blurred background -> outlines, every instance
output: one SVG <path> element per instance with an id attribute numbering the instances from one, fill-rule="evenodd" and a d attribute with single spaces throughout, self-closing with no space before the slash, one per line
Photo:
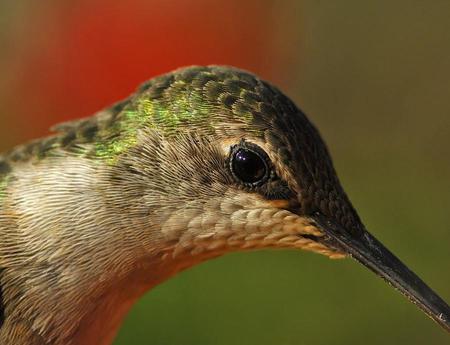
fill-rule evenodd
<path id="1" fill-rule="evenodd" d="M 338 1 L 200 0 L 130 0 L 126 1 L 96 0 L 0 0 L 0 151 L 34 137 L 45 135 L 54 123 L 88 115 L 128 95 L 144 80 L 181 66 L 196 64 L 228 64 L 251 70 L 281 87 L 309 116 L 318 127 L 329 146 L 342 182 L 369 230 L 392 250 L 449 302 L 450 295 L 450 1 L 397 0 L 369 1 L 347 0 Z M 318 255 L 297 251 L 262 251 L 231 254 L 190 269 L 149 292 L 131 311 L 114 344 L 204 345 L 256 344 L 260 345 L 335 344 L 445 344 L 449 337 L 414 306 L 367 270 L 351 260 L 333 261 Z"/>

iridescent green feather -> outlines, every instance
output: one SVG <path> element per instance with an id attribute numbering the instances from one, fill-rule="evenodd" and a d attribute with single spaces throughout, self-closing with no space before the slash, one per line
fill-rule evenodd
<path id="1" fill-rule="evenodd" d="M 7 160 L 20 161 L 45 158 L 54 154 L 59 155 L 61 151 L 98 158 L 114 165 L 120 155 L 136 145 L 139 131 L 144 128 L 153 128 L 166 137 L 173 137 L 194 129 L 205 136 L 218 131 L 230 131 L 239 126 L 245 126 L 247 130 L 258 131 L 258 126 L 254 121 L 258 113 L 265 94 L 260 92 L 270 87 L 252 75 L 242 71 L 230 68 L 212 66 L 210 67 L 190 67 L 157 77 L 144 84 L 136 93 L 124 101 L 98 113 L 92 117 L 63 124 L 56 127 L 57 135 L 15 148 L 6 155 Z"/>

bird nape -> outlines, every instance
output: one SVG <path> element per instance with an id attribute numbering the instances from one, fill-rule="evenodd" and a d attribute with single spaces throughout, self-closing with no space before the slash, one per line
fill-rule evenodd
<path id="1" fill-rule="evenodd" d="M 300 248 L 335 258 L 350 256 L 369 268 L 401 292 L 446 330 L 450 330 L 450 310 L 447 304 L 366 230 L 339 182 L 326 147 L 316 129 L 294 103 L 275 87 L 247 72 L 228 67 L 211 66 L 185 68 L 155 78 L 146 83 L 127 99 L 84 119 L 56 126 L 54 135 L 15 148 L 0 157 L 0 281 L 1 293 L 0 344 L 110 344 L 130 307 L 144 292 L 182 270 L 202 261 L 233 251 L 263 248 Z"/>

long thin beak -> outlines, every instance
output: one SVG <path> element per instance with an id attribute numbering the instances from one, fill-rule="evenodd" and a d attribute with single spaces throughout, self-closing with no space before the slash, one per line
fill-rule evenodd
<path id="1" fill-rule="evenodd" d="M 355 237 L 344 231 L 334 224 L 328 221 L 323 216 L 317 216 L 313 218 L 319 226 L 329 237 L 329 245 L 330 245 L 348 254 L 381 277 L 391 285 L 398 290 L 447 331 L 450 332 L 450 308 L 446 302 L 442 299 L 414 273 L 374 237 L 366 231 L 359 237 Z"/>

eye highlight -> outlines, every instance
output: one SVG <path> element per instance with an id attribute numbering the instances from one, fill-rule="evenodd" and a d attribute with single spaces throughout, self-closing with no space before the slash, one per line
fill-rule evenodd
<path id="1" fill-rule="evenodd" d="M 255 186 L 260 186 L 268 180 L 270 174 L 269 163 L 269 159 L 266 153 L 257 145 L 242 141 L 237 145 L 233 146 L 231 150 L 229 163 L 231 172 L 236 180 L 243 183 L 248 186 L 254 187 Z"/>

